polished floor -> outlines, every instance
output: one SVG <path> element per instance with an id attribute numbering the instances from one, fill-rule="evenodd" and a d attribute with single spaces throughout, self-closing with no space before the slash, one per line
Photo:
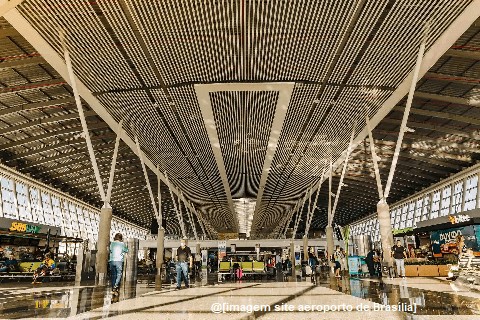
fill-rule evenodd
<path id="1" fill-rule="evenodd" d="M 177 291 L 171 286 L 166 286 L 162 291 L 155 291 L 153 287 L 142 283 L 131 289 L 124 289 L 118 298 L 114 298 L 108 288 L 89 286 L 75 286 L 69 283 L 48 283 L 36 286 L 24 283 L 0 283 L 0 319 L 27 319 L 31 318 L 54 319 L 70 318 L 75 319 L 99 319 L 103 318 L 124 319 L 257 319 L 370 319 L 453 319 L 480 319 L 480 294 L 451 284 L 441 279 L 430 278 L 388 279 L 383 280 L 350 278 L 339 279 L 320 279 L 317 284 L 312 284 L 309 279 L 299 282 L 243 282 L 205 283 L 198 282 L 197 286 Z"/>

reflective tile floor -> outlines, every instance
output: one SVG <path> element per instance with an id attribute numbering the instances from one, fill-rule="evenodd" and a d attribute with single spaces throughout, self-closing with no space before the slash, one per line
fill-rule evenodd
<path id="1" fill-rule="evenodd" d="M 109 288 L 90 286 L 75 286 L 71 283 L 46 283 L 35 287 L 26 283 L 0 283 L 0 319 L 27 319 L 31 318 L 54 319 L 70 318 L 75 319 L 99 319 L 103 318 L 124 319 L 258 319 L 370 319 L 423 319 L 480 319 L 480 294 L 452 285 L 445 281 L 432 278 L 384 279 L 385 280 L 349 278 L 338 279 L 320 279 L 313 285 L 309 279 L 298 282 L 248 282 L 199 283 L 194 287 L 177 291 L 171 286 L 167 286 L 160 292 L 142 282 L 134 288 L 121 290 L 119 298 L 112 297 Z"/>

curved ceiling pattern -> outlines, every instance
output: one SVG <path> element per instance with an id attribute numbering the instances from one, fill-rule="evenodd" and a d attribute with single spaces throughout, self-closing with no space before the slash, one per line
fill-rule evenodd
<path id="1" fill-rule="evenodd" d="M 365 112 L 373 117 L 413 68 L 425 22 L 430 21 L 427 51 L 472 1 L 359 0 L 287 1 L 234 0 L 226 2 L 121 0 L 89 2 L 78 0 L 63 1 L 25 0 L 16 8 L 62 58 L 63 51 L 58 32 L 64 30 L 76 75 L 117 121 L 123 120 L 125 133 L 132 138 L 138 136 L 143 152 L 198 209 L 215 231 L 231 230 L 236 224 L 236 217 L 229 204 L 230 198 L 261 198 L 253 219 L 252 231 L 255 236 L 268 234 L 285 221 L 285 214 L 302 199 L 307 189 L 317 182 L 328 160 L 337 161 L 346 147 L 352 130 L 362 131 Z M 65 186 L 72 185 L 95 201 L 95 185 L 79 131 L 78 119 L 69 87 L 49 65 L 41 61 L 35 49 L 21 37 L 14 35 L 0 43 L 5 57 L 11 56 L 9 46 L 22 51 L 25 59 L 14 68 L 0 68 L 0 101 L 9 111 L 0 108 L 2 147 L 20 168 L 38 169 L 40 176 L 51 176 Z M 431 105 L 442 96 L 468 99 L 477 96 L 478 72 L 461 57 L 449 56 L 440 60 L 418 85 L 424 96 L 417 96 L 410 126 L 431 137 L 424 141 L 409 136 L 399 164 L 399 173 L 392 189 L 392 199 L 405 196 L 443 176 L 444 169 L 424 167 L 440 163 L 450 170 L 449 163 L 457 160 L 459 168 L 473 161 L 470 153 L 461 157 L 451 144 L 452 136 L 475 140 L 471 132 L 478 123 L 465 124 L 471 110 Z M 203 119 L 194 85 L 216 83 L 295 82 L 294 88 L 267 172 L 265 188 L 259 191 L 275 112 L 276 93 L 257 90 L 210 93 L 214 119 Z M 349 165 L 346 184 L 335 222 L 344 223 L 372 209 L 375 196 L 367 143 L 357 148 Z M 152 213 L 134 154 L 123 145 L 119 164 L 123 171 L 120 182 L 128 196 L 119 193 L 116 204 L 122 213 L 145 226 Z M 95 148 L 103 176 L 107 175 L 115 134 L 85 105 Z M 403 100 L 373 132 L 387 162 L 381 164 L 383 177 L 401 117 Z M 207 121 L 214 120 L 230 191 L 226 191 L 207 129 Z M 478 47 L 478 32 L 473 30 L 451 50 L 463 51 Z M 322 228 L 325 220 L 321 202 L 314 217 L 313 228 Z M 179 232 L 174 213 L 166 219 L 169 232 Z M 167 189 L 163 192 L 168 212 L 174 211 Z M 475 141 L 464 142 L 474 154 Z M 428 144 L 438 152 L 435 156 L 428 153 Z M 155 175 L 151 173 L 151 185 L 156 186 Z M 182 205 L 185 222 L 190 217 Z"/>

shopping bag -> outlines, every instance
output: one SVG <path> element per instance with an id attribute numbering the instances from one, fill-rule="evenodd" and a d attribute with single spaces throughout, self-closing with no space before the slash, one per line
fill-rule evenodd
<path id="1" fill-rule="evenodd" d="M 311 275 L 312 273 L 312 269 L 308 264 L 305 268 L 306 275 Z"/>

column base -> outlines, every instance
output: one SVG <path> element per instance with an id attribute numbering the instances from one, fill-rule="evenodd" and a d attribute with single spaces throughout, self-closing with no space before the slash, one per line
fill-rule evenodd
<path id="1" fill-rule="evenodd" d="M 108 278 L 107 273 L 97 273 L 95 279 L 95 284 L 98 286 L 106 286 Z"/>

